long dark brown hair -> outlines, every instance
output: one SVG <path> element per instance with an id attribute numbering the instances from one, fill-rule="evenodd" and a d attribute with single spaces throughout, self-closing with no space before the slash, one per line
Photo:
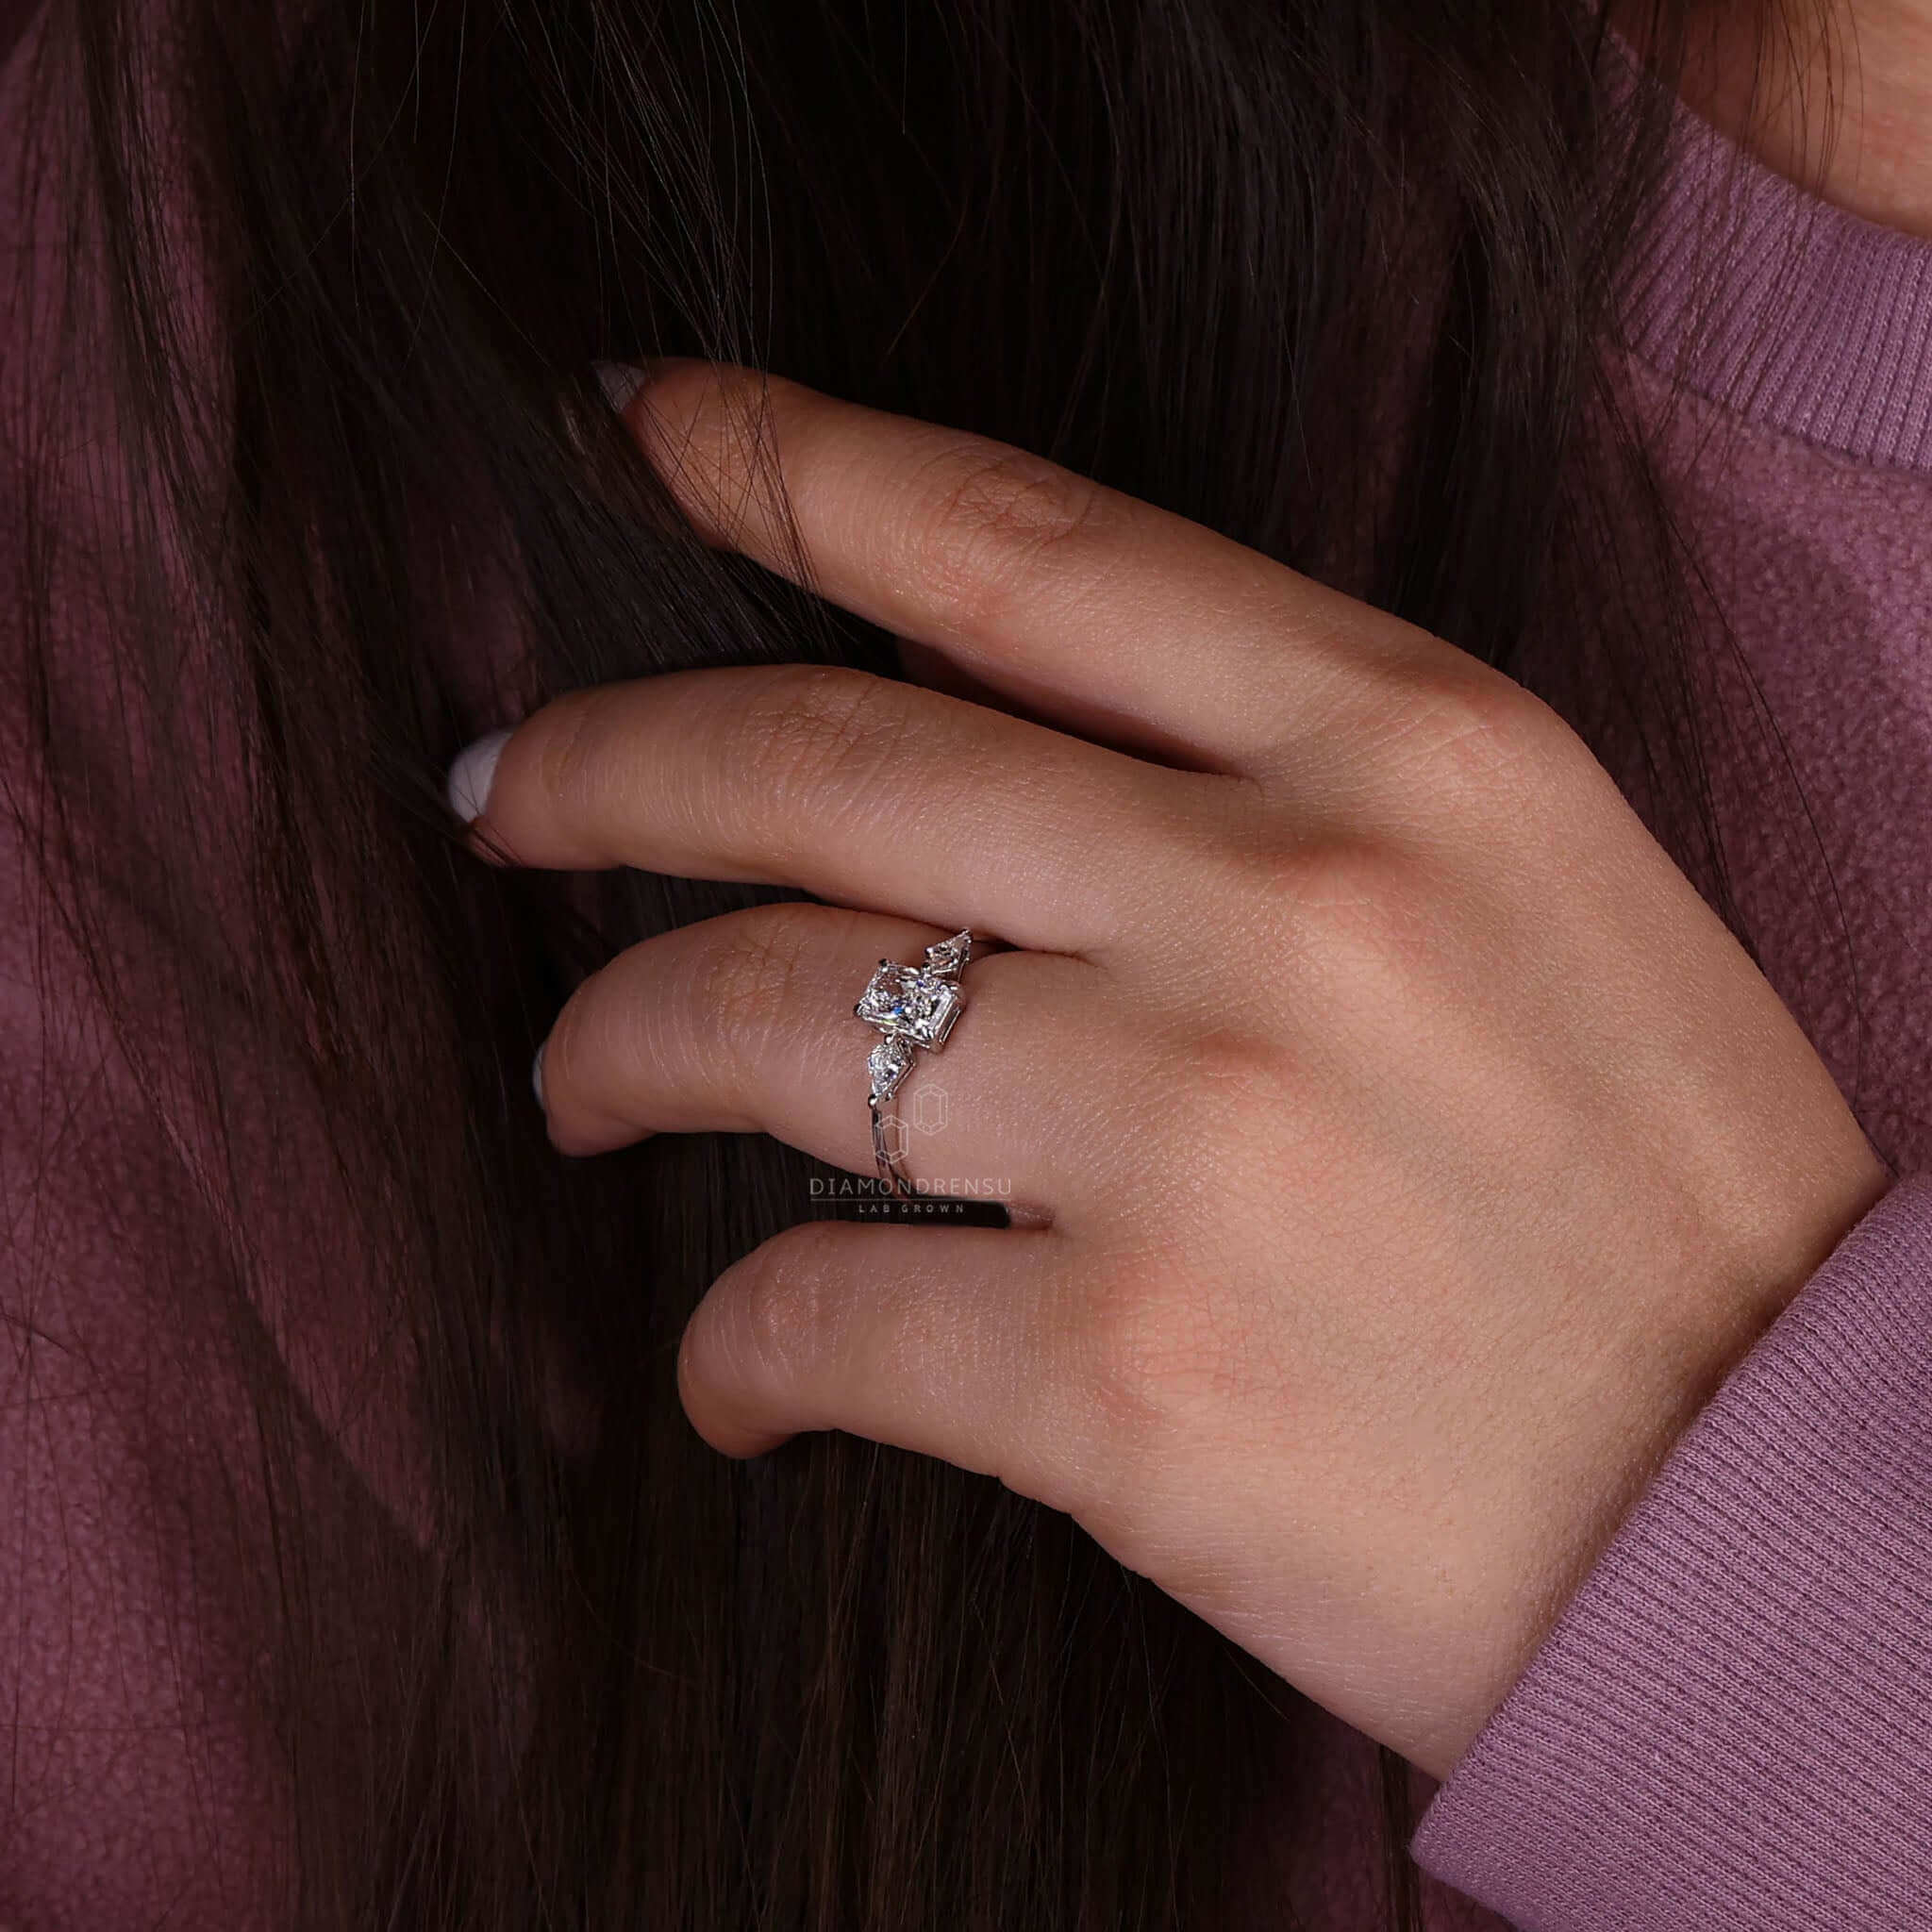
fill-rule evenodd
<path id="1" fill-rule="evenodd" d="M 1692 659 L 1691 557 L 1603 372 L 1623 263 L 1647 219 L 1691 5 L 1632 7 L 1657 83 L 1612 96 L 1596 12 L 1541 0 L 442 0 L 417 6 L 67 0 L 25 43 L 36 110 L 16 128 L 32 250 L 15 279 L 35 348 L 6 380 L 9 480 L 24 504 L 8 673 L 8 797 L 35 859 L 45 928 L 75 952 L 156 1157 L 151 1175 L 101 1177 L 104 1214 L 138 1187 L 152 1241 L 147 1448 L 228 1673 L 292 1928 L 1222 1928 L 1291 1915 L 1269 1829 L 1295 1756 L 1297 1695 L 1056 1517 L 975 1476 L 835 1435 L 736 1466 L 694 1438 L 673 1390 L 681 1324 L 719 1270 L 808 1208 L 811 1162 L 760 1137 L 670 1136 L 584 1162 L 553 1154 L 526 1084 L 530 1054 L 573 984 L 629 941 L 759 895 L 627 872 L 574 879 L 486 869 L 461 850 L 440 785 L 458 745 L 568 688 L 692 665 L 816 658 L 895 671 L 891 641 L 690 538 L 599 397 L 596 361 L 683 353 L 762 366 L 843 396 L 1011 440 L 1325 577 L 1507 669 L 1533 624 L 1562 624 L 1605 706 L 1684 688 Z M 1682 799 L 1682 860 L 1729 909 L 1690 706 L 1668 702 L 1645 726 Z M 1405 1769 L 1384 1754 L 1389 1911 L 1417 1922 Z"/>

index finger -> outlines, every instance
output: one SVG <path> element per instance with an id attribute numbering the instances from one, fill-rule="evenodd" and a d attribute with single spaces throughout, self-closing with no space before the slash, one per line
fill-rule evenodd
<path id="1" fill-rule="evenodd" d="M 609 369 L 605 380 L 631 432 L 706 541 L 740 552 L 885 629 L 938 649 L 976 678 L 1054 724 L 1194 770 L 1250 773 L 1266 767 L 1288 737 L 1312 729 L 1332 686 L 1376 657 L 1395 661 L 1449 646 L 1196 524 L 993 440 L 852 405 L 761 372 L 675 360 L 646 371 Z"/>

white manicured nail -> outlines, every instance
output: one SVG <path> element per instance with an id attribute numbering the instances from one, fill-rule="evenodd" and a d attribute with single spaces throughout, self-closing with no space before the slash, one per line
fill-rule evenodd
<path id="1" fill-rule="evenodd" d="M 619 362 L 598 362 L 593 366 L 596 375 L 613 410 L 621 414 L 646 380 L 645 372 L 632 365 Z"/>
<path id="2" fill-rule="evenodd" d="M 541 1042 L 532 1060 L 531 1078 L 533 1091 L 540 1108 L 545 1108 L 542 1081 L 542 1060 L 545 1042 Z"/>
<path id="3" fill-rule="evenodd" d="M 502 750 L 512 733 L 508 728 L 494 730 L 477 739 L 460 752 L 450 767 L 446 781 L 446 795 L 451 809 L 465 824 L 474 822 L 486 808 L 491 782 Z"/>

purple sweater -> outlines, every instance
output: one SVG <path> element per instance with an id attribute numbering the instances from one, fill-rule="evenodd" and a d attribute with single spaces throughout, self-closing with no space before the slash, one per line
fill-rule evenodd
<path id="1" fill-rule="evenodd" d="M 1555 1932 L 1680 1932 L 1680 1927 L 1917 1929 L 1932 1919 L 1932 892 L 1924 833 L 1932 813 L 1932 246 L 1822 207 L 1748 162 L 1729 181 L 1746 243 L 1707 316 L 1689 301 L 1718 181 L 1740 158 L 1686 110 L 1666 213 L 1635 282 L 1627 392 L 1663 434 L 1668 474 L 1744 659 L 1712 664 L 1713 686 L 1740 719 L 1767 708 L 1814 815 L 1842 927 L 1817 851 L 1772 830 L 1762 802 L 1780 779 L 1763 732 L 1739 730 L 1714 774 L 1732 871 L 1766 969 L 1902 1178 L 1848 1236 L 1684 1436 L 1469 1755 L 1441 1788 L 1415 1774 L 1428 1807 L 1414 1839 L 1431 1926 Z M 0 1932 L 258 1924 L 249 1873 L 273 1806 L 238 1740 L 249 1638 L 183 1564 L 167 1519 L 166 1486 L 220 1481 L 224 1391 L 176 1391 L 145 1290 L 143 1202 L 182 1182 L 91 1015 L 51 991 L 79 981 L 27 907 L 15 827 L 0 818 L 0 1199 L 9 1230 L 0 1275 Z M 1357 1932 L 1378 1922 L 1373 1746 L 1306 1704 L 1302 1756 L 1280 1798 L 1291 1909 L 1313 1932 Z M 1555 636 L 1521 666 L 1524 678 L 1581 724 Z M 127 1425 L 125 1394 L 136 1382 L 179 1440 Z M 1686 353 L 1690 394 L 1666 423 L 1661 370 Z M 22 312 L 4 318 L 16 373 L 29 360 Z M 1641 810 L 1641 771 L 1604 753 Z M 29 244 L 1 209 L 8 257 Z"/>

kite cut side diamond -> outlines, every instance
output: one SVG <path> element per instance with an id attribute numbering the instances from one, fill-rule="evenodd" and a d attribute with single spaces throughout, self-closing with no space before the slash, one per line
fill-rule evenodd
<path id="1" fill-rule="evenodd" d="M 960 971 L 970 956 L 972 935 L 969 928 L 924 950 L 927 968 L 943 974 L 956 975 Z"/>
<path id="2" fill-rule="evenodd" d="M 901 1036 L 918 1045 L 934 1049 L 942 1043 L 960 1009 L 962 995 L 956 982 L 927 969 L 882 962 L 855 1007 L 857 1016 L 891 1036 Z"/>
<path id="3" fill-rule="evenodd" d="M 914 1058 L 915 1049 L 904 1036 L 889 1035 L 878 1042 L 869 1054 L 867 1065 L 871 1083 L 873 1103 L 877 1104 L 890 1099 L 902 1082 Z"/>

